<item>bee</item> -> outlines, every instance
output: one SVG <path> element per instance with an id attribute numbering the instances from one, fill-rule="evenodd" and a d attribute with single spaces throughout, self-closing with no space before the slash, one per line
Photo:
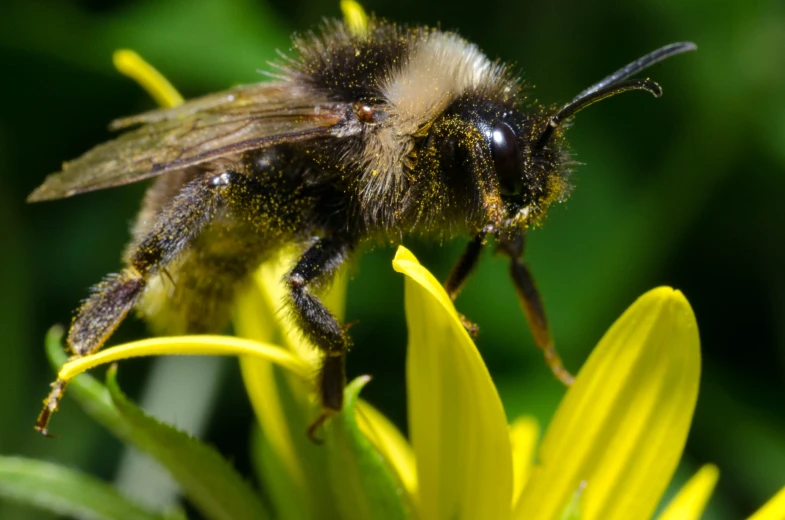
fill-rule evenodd
<path id="1" fill-rule="evenodd" d="M 510 275 L 533 335 L 555 376 L 568 385 L 572 380 L 556 352 L 540 296 L 523 257 L 526 230 L 542 221 L 549 207 L 570 194 L 570 158 L 564 136 L 565 126 L 580 109 L 622 92 L 641 90 L 659 97 L 663 91 L 653 80 L 630 78 L 660 60 L 697 48 L 690 42 L 667 45 L 631 63 L 588 88 L 560 108 L 538 105 L 508 65 L 488 59 L 478 48 L 455 33 L 427 27 L 407 27 L 372 17 L 363 30 L 354 30 L 341 21 L 327 21 L 316 31 L 293 37 L 292 56 L 282 54 L 270 81 L 239 87 L 186 102 L 180 106 L 115 120 L 110 128 L 125 131 L 114 140 L 98 145 L 47 178 L 27 199 L 34 203 L 152 179 L 123 257 L 125 268 L 95 285 L 75 315 L 67 337 L 67 347 L 76 358 L 97 352 L 134 307 L 158 330 L 174 333 L 206 333 L 219 331 L 228 323 L 234 298 L 256 267 L 285 247 L 295 246 L 301 254 L 284 278 L 289 293 L 285 303 L 305 337 L 323 353 L 317 389 L 323 411 L 308 432 L 312 434 L 326 418 L 342 409 L 346 354 L 351 344 L 347 330 L 323 304 L 318 293 L 345 263 L 374 242 L 396 242 L 411 234 L 434 238 L 469 237 L 468 245 L 443 284 L 454 301 L 491 237 L 498 252 L 509 258 Z M 57 380 L 34 427 L 46 436 L 49 420 L 65 390 L 66 381 Z"/>

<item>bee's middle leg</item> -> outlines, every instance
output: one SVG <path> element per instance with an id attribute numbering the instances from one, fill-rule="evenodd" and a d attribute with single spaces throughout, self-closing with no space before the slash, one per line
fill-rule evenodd
<path id="1" fill-rule="evenodd" d="M 308 434 L 313 438 L 315 429 L 331 414 L 341 410 L 343 405 L 343 391 L 345 384 L 345 356 L 350 346 L 350 339 L 345 329 L 313 292 L 330 281 L 351 253 L 353 248 L 353 242 L 349 239 L 337 235 L 318 239 L 300 258 L 295 266 L 287 276 L 286 281 L 290 290 L 291 304 L 295 320 L 308 339 L 323 352 L 323 360 L 319 375 L 318 390 L 324 413 L 311 427 Z"/>

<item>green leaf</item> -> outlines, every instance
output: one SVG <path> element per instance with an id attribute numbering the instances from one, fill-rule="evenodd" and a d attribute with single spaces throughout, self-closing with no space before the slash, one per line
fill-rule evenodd
<path id="1" fill-rule="evenodd" d="M 107 388 L 90 375 L 80 374 L 70 382 L 66 394 L 75 397 L 90 416 L 102 424 L 123 441 L 150 455 L 165 467 L 179 483 L 187 496 L 206 517 L 212 519 L 262 519 L 270 517 L 255 492 L 217 451 L 182 432 L 149 417 L 126 397 L 119 388 L 116 379 L 116 369 L 112 368 L 107 372 Z M 53 327 L 47 335 L 46 342 L 47 353 L 56 372 L 67 359 L 61 345 L 62 327 Z"/>
<path id="2" fill-rule="evenodd" d="M 400 483 L 394 478 L 382 457 L 360 431 L 355 416 L 355 409 L 360 391 L 369 380 L 369 375 L 355 378 L 345 389 L 345 404 L 343 412 L 335 417 L 326 429 L 326 438 L 325 447 L 327 453 L 330 482 L 342 518 L 346 520 L 378 518 L 382 511 L 384 519 L 392 520 L 409 518 L 408 507 L 404 499 L 407 494 Z"/>
<path id="3" fill-rule="evenodd" d="M 0 456 L 0 496 L 19 502 L 24 503 L 62 515 L 87 519 L 126 520 L 161 520 L 168 518 L 145 510 L 120 495 L 112 486 L 86 474 L 51 463 L 19 457 Z"/>
<path id="4" fill-rule="evenodd" d="M 112 367 L 107 373 L 107 388 L 114 404 L 129 428 L 129 438 L 132 444 L 153 457 L 166 468 L 179 483 L 196 508 L 207 518 L 231 520 L 256 520 L 269 518 L 269 514 L 252 488 L 216 450 L 188 435 L 147 415 L 126 397 L 120 389 L 116 379 L 116 368 Z"/>

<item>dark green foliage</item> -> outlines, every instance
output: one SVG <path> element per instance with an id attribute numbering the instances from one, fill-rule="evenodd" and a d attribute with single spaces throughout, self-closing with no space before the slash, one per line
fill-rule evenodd
<path id="1" fill-rule="evenodd" d="M 13 457 L 0 456 L 0 496 L 6 499 L 30 505 L 62 515 L 94 520 L 163 520 L 175 518 L 172 516 L 166 517 L 149 512 L 130 502 L 109 485 L 96 478 L 71 469 L 38 460 Z"/>

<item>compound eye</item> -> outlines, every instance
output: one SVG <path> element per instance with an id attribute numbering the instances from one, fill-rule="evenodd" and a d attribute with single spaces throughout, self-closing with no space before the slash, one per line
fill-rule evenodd
<path id="1" fill-rule="evenodd" d="M 522 191 L 524 179 L 524 170 L 523 159 L 513 130 L 506 123 L 500 122 L 495 124 L 492 131 L 491 148 L 494 166 L 499 179 L 501 195 L 519 195 Z"/>

